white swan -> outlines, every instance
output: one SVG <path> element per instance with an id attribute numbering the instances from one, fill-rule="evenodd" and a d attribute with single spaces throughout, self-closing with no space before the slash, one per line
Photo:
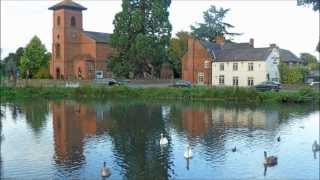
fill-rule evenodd
<path id="1" fill-rule="evenodd" d="M 168 142 L 167 138 L 163 136 L 163 133 L 161 133 L 160 145 L 164 145 L 168 144 Z"/>
<path id="2" fill-rule="evenodd" d="M 184 153 L 184 157 L 187 159 L 193 158 L 191 157 L 193 156 L 192 153 L 191 149 L 189 145 L 188 146 L 187 144 L 186 149 Z"/>
<path id="3" fill-rule="evenodd" d="M 106 163 L 105 161 L 101 170 L 101 176 L 103 177 L 107 177 L 111 175 L 111 174 L 110 170 L 106 167 Z"/>
<path id="4" fill-rule="evenodd" d="M 315 140 L 312 146 L 312 150 L 315 151 L 320 151 L 320 146 L 317 142 L 316 140 Z"/>

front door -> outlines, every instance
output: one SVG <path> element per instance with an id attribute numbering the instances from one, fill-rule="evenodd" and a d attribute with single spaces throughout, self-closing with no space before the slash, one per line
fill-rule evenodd
<path id="1" fill-rule="evenodd" d="M 204 73 L 202 72 L 198 72 L 197 84 L 200 85 L 204 85 Z"/>

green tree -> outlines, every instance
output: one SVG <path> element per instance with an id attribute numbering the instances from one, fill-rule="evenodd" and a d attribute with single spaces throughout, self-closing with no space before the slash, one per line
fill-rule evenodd
<path id="1" fill-rule="evenodd" d="M 234 26 L 228 23 L 224 22 L 224 18 L 225 18 L 230 9 L 225 9 L 221 8 L 219 9 L 214 6 L 211 6 L 207 11 L 203 12 L 204 23 L 197 23 L 197 26 L 191 26 L 192 35 L 200 39 L 210 41 L 214 41 L 217 36 L 230 36 L 241 35 L 238 33 L 233 33 L 229 32 L 228 28 L 234 28 Z"/>
<path id="2" fill-rule="evenodd" d="M 20 64 L 20 60 L 22 56 L 24 49 L 21 47 L 17 49 L 15 53 L 9 53 L 9 55 L 5 58 L 4 59 L 1 64 L 2 64 L 2 71 L 3 75 L 8 76 L 12 78 L 16 78 L 16 73 Z"/>
<path id="3" fill-rule="evenodd" d="M 116 76 L 127 77 L 131 74 L 135 77 L 144 77 L 142 78 L 159 76 L 160 68 L 163 62 L 167 61 L 167 54 L 171 33 L 172 28 L 168 18 L 169 14 L 168 9 L 171 3 L 171 0 L 122 0 L 122 11 L 116 14 L 114 21 L 114 31 L 111 37 L 111 44 L 118 52 L 108 60 L 108 66 Z"/>
<path id="4" fill-rule="evenodd" d="M 297 0 L 297 4 L 300 6 L 312 5 L 314 11 L 319 11 L 320 9 L 320 1 L 318 0 Z"/>
<path id="5" fill-rule="evenodd" d="M 45 47 L 37 36 L 34 36 L 26 47 L 21 58 L 20 66 L 19 67 L 22 77 L 33 78 L 38 72 L 41 67 L 48 67 L 49 63 L 50 54 L 47 51 Z"/>
<path id="6" fill-rule="evenodd" d="M 301 53 L 300 55 L 300 59 L 303 60 L 303 64 L 308 67 L 308 70 L 314 70 L 319 69 L 319 63 L 317 62 L 317 58 L 311 54 L 307 53 Z"/>
<path id="7" fill-rule="evenodd" d="M 183 31 L 181 31 L 176 34 L 177 37 L 170 40 L 169 51 L 169 62 L 172 66 L 174 71 L 174 74 L 175 78 L 180 78 L 181 76 L 181 62 L 182 58 L 187 51 L 188 47 L 187 40 L 188 42 L 188 37 L 190 36 L 189 32 Z"/>
<path id="8" fill-rule="evenodd" d="M 297 84 L 302 83 L 304 79 L 304 75 L 307 73 L 307 69 L 305 67 L 301 66 L 294 66 L 290 67 L 286 64 L 285 63 L 281 63 L 279 66 L 280 75 L 282 83 L 285 84 Z"/>

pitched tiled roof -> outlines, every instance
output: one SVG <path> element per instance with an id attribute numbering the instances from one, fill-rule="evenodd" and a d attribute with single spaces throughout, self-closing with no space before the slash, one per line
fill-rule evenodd
<path id="1" fill-rule="evenodd" d="M 71 0 L 63 0 L 63 1 L 49 8 L 49 10 L 67 9 L 80 10 L 86 10 L 87 8 L 79 4 L 74 2 Z"/>
<path id="2" fill-rule="evenodd" d="M 217 62 L 228 61 L 238 61 L 253 60 L 251 61 L 260 60 L 265 60 L 271 52 L 271 48 L 256 48 L 250 47 L 250 43 L 225 43 L 222 45 L 216 43 L 212 43 L 207 41 L 200 41 L 201 43 L 213 57 Z"/>
<path id="3" fill-rule="evenodd" d="M 300 59 L 290 51 L 285 49 L 281 49 L 279 50 L 280 54 L 280 59 L 282 62 L 291 63 L 289 62 L 298 63 L 302 63 L 302 60 Z"/>
<path id="4" fill-rule="evenodd" d="M 98 43 L 109 43 L 110 41 L 110 36 L 111 34 L 99 32 L 85 31 L 83 32 L 89 37 L 93 39 Z"/>
<path id="5" fill-rule="evenodd" d="M 249 61 L 247 60 L 254 61 L 262 61 L 267 59 L 272 50 L 271 48 L 254 48 L 247 47 L 243 48 L 225 49 L 220 50 L 215 53 L 216 57 L 215 61 L 219 62 L 228 61 Z"/>

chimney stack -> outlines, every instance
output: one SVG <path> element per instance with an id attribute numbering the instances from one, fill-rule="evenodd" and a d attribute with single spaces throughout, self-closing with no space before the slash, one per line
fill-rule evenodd
<path id="1" fill-rule="evenodd" d="M 218 35 L 217 37 L 216 35 L 215 42 L 218 44 L 223 45 L 225 43 L 225 39 L 223 35 Z"/>
<path id="2" fill-rule="evenodd" d="M 278 46 L 274 43 L 273 43 L 271 44 L 270 45 L 271 48 L 276 48 Z"/>
<path id="3" fill-rule="evenodd" d="M 250 38 L 249 42 L 249 46 L 254 48 L 254 39 L 252 38 Z"/>

